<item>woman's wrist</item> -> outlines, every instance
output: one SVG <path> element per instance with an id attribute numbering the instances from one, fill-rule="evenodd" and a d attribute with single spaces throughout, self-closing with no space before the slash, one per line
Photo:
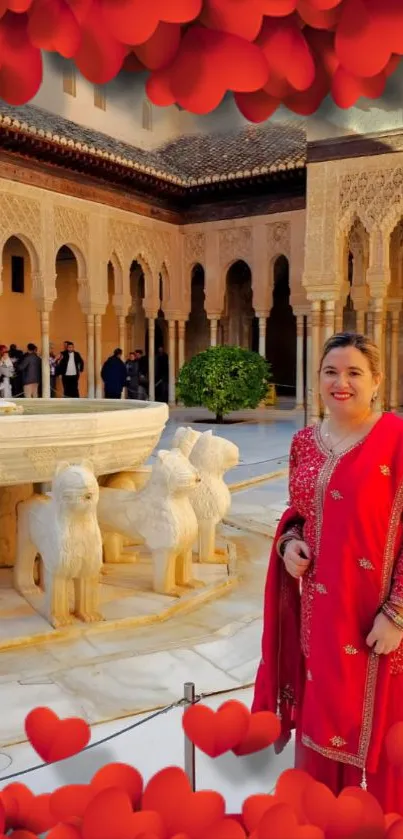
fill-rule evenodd
<path id="1" fill-rule="evenodd" d="M 383 606 L 381 610 L 384 615 L 394 626 L 403 632 L 403 611 L 397 607 L 388 600 Z"/>
<path id="2" fill-rule="evenodd" d="M 276 547 L 277 552 L 279 556 L 283 559 L 287 546 L 291 541 L 298 540 L 302 540 L 302 530 L 299 526 L 295 526 L 291 528 L 277 540 Z"/>

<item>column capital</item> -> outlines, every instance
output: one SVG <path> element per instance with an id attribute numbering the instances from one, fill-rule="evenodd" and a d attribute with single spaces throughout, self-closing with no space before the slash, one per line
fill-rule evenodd
<path id="1" fill-rule="evenodd" d="M 267 319 L 270 315 L 270 310 L 259 310 L 255 312 L 255 316 L 259 319 Z"/>
<path id="2" fill-rule="evenodd" d="M 144 308 L 146 318 L 149 320 L 155 321 L 158 317 L 158 310 L 150 308 Z"/>
<path id="3" fill-rule="evenodd" d="M 52 310 L 56 296 L 52 297 L 37 297 L 35 301 L 37 309 L 39 313 L 50 313 Z"/>
<path id="4" fill-rule="evenodd" d="M 207 319 L 211 321 L 212 320 L 220 320 L 222 316 L 222 312 L 221 310 L 217 310 L 215 311 L 210 311 L 206 313 L 207 315 Z"/>
<path id="5" fill-rule="evenodd" d="M 107 304 L 101 302 L 97 303 L 89 301 L 86 305 L 82 306 L 82 310 L 85 316 L 101 316 L 105 314 Z"/>
<path id="6" fill-rule="evenodd" d="M 165 318 L 168 322 L 172 322 L 181 321 L 187 320 L 187 318 L 184 314 L 184 313 L 177 310 L 169 310 L 165 309 L 164 312 Z"/>
<path id="7" fill-rule="evenodd" d="M 128 315 L 130 308 L 132 304 L 132 300 L 131 296 L 123 294 L 114 294 L 112 298 L 112 304 L 116 312 L 117 316 L 125 317 Z"/>

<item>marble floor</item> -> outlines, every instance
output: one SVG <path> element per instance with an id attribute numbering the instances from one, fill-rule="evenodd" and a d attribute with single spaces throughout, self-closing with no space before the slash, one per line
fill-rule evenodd
<path id="1" fill-rule="evenodd" d="M 238 586 L 218 600 L 202 605 L 194 612 L 173 616 L 168 620 L 148 626 L 119 628 L 112 632 L 85 633 L 80 639 L 47 641 L 24 648 L 0 652 L 0 747 L 7 750 L 11 745 L 25 741 L 24 719 L 29 710 L 39 705 L 49 706 L 62 716 L 81 715 L 97 728 L 101 724 L 120 719 L 119 727 L 124 727 L 123 718 L 162 707 L 180 698 L 185 681 L 195 681 L 197 692 L 212 694 L 231 691 L 239 692 L 252 684 L 260 656 L 262 595 L 272 532 L 287 498 L 287 479 L 278 477 L 234 494 L 231 514 L 221 533 L 223 540 L 229 539 L 236 545 Z M 233 439 L 240 446 L 242 465 L 232 472 L 231 483 L 240 478 L 237 470 L 265 465 L 264 474 L 271 471 L 281 456 L 285 464 L 291 436 L 301 423 L 291 412 L 284 412 L 283 417 L 214 428 L 216 432 Z M 161 446 L 167 445 L 179 424 L 190 424 L 191 417 L 179 411 L 174 414 L 165 431 Z M 0 780 L 3 766 L 0 754 Z"/>

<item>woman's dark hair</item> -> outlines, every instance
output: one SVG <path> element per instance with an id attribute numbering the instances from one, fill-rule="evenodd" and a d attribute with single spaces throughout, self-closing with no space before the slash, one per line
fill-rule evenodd
<path id="1" fill-rule="evenodd" d="M 353 347 L 360 351 L 366 358 L 373 376 L 377 376 L 381 374 L 381 364 L 380 351 L 376 344 L 365 335 L 355 333 L 343 332 L 334 335 L 325 343 L 322 354 L 319 370 L 321 370 L 326 356 L 333 350 L 348 347 Z"/>

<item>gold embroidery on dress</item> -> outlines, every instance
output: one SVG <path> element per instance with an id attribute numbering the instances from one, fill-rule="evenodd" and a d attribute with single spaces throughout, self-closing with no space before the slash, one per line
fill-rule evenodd
<path id="1" fill-rule="evenodd" d="M 332 490 L 330 494 L 334 500 L 342 500 L 343 498 L 342 494 L 337 490 Z"/>
<path id="2" fill-rule="evenodd" d="M 330 743 L 334 746 L 338 748 L 339 748 L 346 745 L 348 743 L 341 737 L 339 736 L 335 736 L 331 738 Z"/>
<path id="3" fill-rule="evenodd" d="M 327 590 L 325 585 L 320 583 L 317 583 L 316 586 L 316 591 L 319 593 L 323 595 L 327 594 Z"/>
<path id="4" fill-rule="evenodd" d="M 370 561 L 365 558 L 362 558 L 358 560 L 359 566 L 366 570 L 375 570 L 374 566 Z"/>
<path id="5" fill-rule="evenodd" d="M 347 655 L 355 655 L 359 653 L 358 649 L 353 646 L 349 644 L 344 647 L 344 650 Z"/>
<path id="6" fill-rule="evenodd" d="M 390 468 L 386 465 L 380 465 L 380 470 L 383 476 L 390 476 L 391 474 Z"/>

